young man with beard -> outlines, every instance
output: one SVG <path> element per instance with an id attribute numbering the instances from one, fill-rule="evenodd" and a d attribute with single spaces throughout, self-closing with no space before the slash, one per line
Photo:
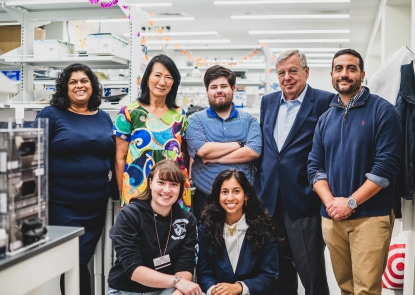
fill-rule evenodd
<path id="1" fill-rule="evenodd" d="M 193 199 L 193 212 L 197 219 L 200 220 L 200 214 L 206 205 L 207 194 L 210 194 L 213 182 L 218 173 L 226 169 L 235 168 L 244 172 L 252 185 L 255 171 L 254 160 L 260 157 L 262 146 L 262 139 L 259 125 L 255 117 L 248 113 L 237 109 L 232 101 L 235 88 L 236 76 L 232 71 L 216 64 L 205 71 L 204 82 L 210 107 L 194 114 L 189 117 L 188 126 L 186 132 L 186 138 L 189 154 L 194 160 L 191 170 L 191 178 L 196 189 Z"/>
<path id="2" fill-rule="evenodd" d="M 331 104 L 331 108 L 320 117 L 315 131 L 312 150 L 309 156 L 308 170 L 309 180 L 323 203 L 321 208 L 323 237 L 329 249 L 334 273 L 342 295 L 351 294 L 381 295 L 381 277 L 386 265 L 388 252 L 394 221 L 394 181 L 399 169 L 402 135 L 398 114 L 394 106 L 382 98 L 370 93 L 369 88 L 360 86 L 365 76 L 363 60 L 359 53 L 351 49 L 342 49 L 334 55 L 331 74 L 333 87 L 338 91 Z"/>

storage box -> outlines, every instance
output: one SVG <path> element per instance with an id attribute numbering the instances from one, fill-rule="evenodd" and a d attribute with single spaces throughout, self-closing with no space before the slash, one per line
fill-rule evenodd
<path id="1" fill-rule="evenodd" d="M 86 43 L 87 53 L 91 55 L 112 55 L 124 47 L 128 45 L 127 41 L 117 36 L 110 33 L 101 33 L 97 34 L 89 34 L 87 38 Z"/>
<path id="2" fill-rule="evenodd" d="M 37 57 L 46 57 L 55 56 L 53 57 L 67 56 L 73 54 L 74 54 L 74 44 L 55 39 L 51 39 L 49 40 L 35 40 L 34 43 L 34 56 Z"/>
<path id="3" fill-rule="evenodd" d="M 0 26 L 0 51 L 4 52 L 5 53 L 21 46 L 21 28 L 20 24 L 15 26 Z M 45 30 L 42 28 L 35 28 L 34 31 L 34 40 L 40 40 L 45 39 Z"/>

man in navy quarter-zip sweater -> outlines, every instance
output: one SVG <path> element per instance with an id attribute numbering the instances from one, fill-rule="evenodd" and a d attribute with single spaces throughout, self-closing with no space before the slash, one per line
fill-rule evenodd
<path id="1" fill-rule="evenodd" d="M 351 49 L 342 49 L 334 55 L 331 74 L 333 86 L 339 93 L 332 101 L 330 109 L 320 117 L 315 131 L 312 150 L 309 156 L 308 169 L 309 180 L 323 203 L 321 208 L 323 237 L 329 250 L 334 273 L 342 295 L 350 294 L 381 295 L 381 277 L 386 265 L 388 252 L 394 221 L 394 182 L 399 170 L 402 141 L 402 133 L 399 116 L 394 106 L 379 96 L 371 94 L 368 88 L 360 86 L 365 76 L 363 60 L 359 53 Z"/>

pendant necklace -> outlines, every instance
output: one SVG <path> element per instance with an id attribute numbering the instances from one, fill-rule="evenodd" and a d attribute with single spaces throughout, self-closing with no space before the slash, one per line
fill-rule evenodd
<path id="1" fill-rule="evenodd" d="M 231 226 L 227 225 L 228 230 L 231 236 L 233 236 L 236 230 L 236 225 L 237 227 L 236 223 L 234 227 L 229 227 Z"/>

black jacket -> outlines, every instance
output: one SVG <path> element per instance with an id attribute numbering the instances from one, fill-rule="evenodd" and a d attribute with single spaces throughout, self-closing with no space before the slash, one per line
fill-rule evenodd
<path id="1" fill-rule="evenodd" d="M 131 276 L 137 267 L 144 266 L 154 269 L 153 259 L 160 257 L 160 251 L 155 228 L 153 211 L 148 201 L 142 201 L 134 198 L 128 205 L 123 207 L 119 213 L 115 224 L 110 231 L 110 237 L 113 241 L 117 257 L 116 261 L 109 274 L 108 283 L 111 288 L 122 291 L 144 293 L 155 291 L 160 289 L 147 287 L 131 280 Z M 197 256 L 197 227 L 195 217 L 190 213 L 182 209 L 176 202 L 172 208 L 172 226 L 170 232 L 166 254 L 170 254 L 171 265 L 157 270 L 160 272 L 168 274 L 174 274 L 181 271 L 186 271 L 193 273 Z M 157 225 L 158 236 L 162 253 L 164 255 L 171 220 L 170 215 L 164 217 L 156 214 L 155 218 Z"/>
<path id="2" fill-rule="evenodd" d="M 401 83 L 396 103 L 396 107 L 401 119 L 403 135 L 403 146 L 402 150 L 400 171 L 396 183 L 396 192 L 397 210 L 399 211 L 396 217 L 401 216 L 400 207 L 401 202 L 400 197 L 411 201 L 414 197 L 415 189 L 415 107 L 414 82 L 415 82 L 413 62 L 409 64 L 401 66 Z"/>

